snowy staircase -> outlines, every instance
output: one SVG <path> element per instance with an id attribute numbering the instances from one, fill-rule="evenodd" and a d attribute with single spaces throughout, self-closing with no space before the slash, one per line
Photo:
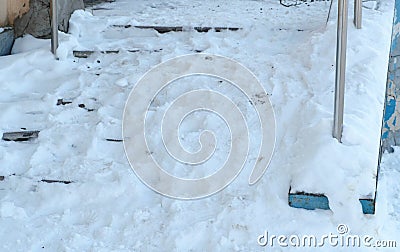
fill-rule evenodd
<path id="1" fill-rule="evenodd" d="M 178 26 L 167 26 L 149 25 L 113 24 L 107 27 L 107 31 L 102 32 L 109 32 L 115 29 L 120 29 L 123 34 L 133 34 L 141 30 L 145 30 L 154 31 L 158 34 L 164 34 L 172 32 L 192 32 L 194 31 L 200 33 L 231 31 L 240 31 L 244 28 L 223 26 L 218 27 L 206 26 L 196 26 L 192 27 Z M 295 208 L 301 208 L 309 210 L 319 209 L 326 210 L 330 209 L 328 197 L 325 194 L 321 193 L 298 191 L 292 191 L 292 188 L 289 188 L 288 197 L 288 205 Z M 142 48 L 120 49 L 113 49 L 102 50 L 73 50 L 73 56 L 77 58 L 87 58 L 94 54 L 117 54 L 121 52 L 139 53 L 142 52 L 162 52 L 165 48 L 153 49 Z M 364 214 L 374 214 L 375 210 L 375 196 L 372 198 L 363 198 L 359 199 Z M 101 15 L 106 15 L 107 11 L 112 11 L 112 9 L 94 7 L 91 11 L 100 11 Z M 123 140 L 107 139 L 107 141 L 114 141 L 118 142 Z M 191 51 L 199 53 L 204 50 L 193 50 Z M 299 32 L 305 31 L 302 29 L 298 29 Z M 157 40 L 157 35 L 152 39 Z"/>

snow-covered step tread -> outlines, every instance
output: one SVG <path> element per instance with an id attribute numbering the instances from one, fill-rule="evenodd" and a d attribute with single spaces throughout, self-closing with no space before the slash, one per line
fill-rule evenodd
<path id="1" fill-rule="evenodd" d="M 230 27 L 224 26 L 220 27 L 204 26 L 197 26 L 193 27 L 187 26 L 164 26 L 142 25 L 138 26 L 140 25 L 135 26 L 129 25 L 113 25 L 110 27 L 124 28 L 129 29 L 127 28 L 148 29 L 152 29 L 158 32 L 159 33 L 178 32 L 191 31 L 196 31 L 202 33 L 212 31 L 218 32 L 227 31 L 237 31 L 242 30 L 242 28 L 236 27 Z"/>

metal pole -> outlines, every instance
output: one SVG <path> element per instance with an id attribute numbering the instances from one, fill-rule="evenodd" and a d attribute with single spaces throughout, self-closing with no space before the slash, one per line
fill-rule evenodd
<path id="1" fill-rule="evenodd" d="M 57 0 L 51 0 L 50 9 L 51 7 L 51 28 L 52 32 L 51 37 L 51 49 L 52 53 L 56 56 L 56 51 L 58 47 L 58 26 L 57 7 Z"/>
<path id="2" fill-rule="evenodd" d="M 354 0 L 354 25 L 355 25 L 357 29 L 361 29 L 362 25 L 362 0 Z"/>
<path id="3" fill-rule="evenodd" d="M 337 139 L 341 143 L 343 124 L 344 102 L 345 81 L 346 59 L 347 35 L 348 13 L 348 0 L 338 0 L 338 14 L 337 37 L 336 66 L 335 94 L 334 118 L 333 137 Z"/>

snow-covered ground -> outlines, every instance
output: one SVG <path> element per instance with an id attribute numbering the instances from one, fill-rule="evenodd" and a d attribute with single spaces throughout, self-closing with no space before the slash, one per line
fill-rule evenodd
<path id="1" fill-rule="evenodd" d="M 400 167 L 399 148 L 392 154 L 384 155 L 379 179 L 376 215 L 362 215 L 359 198 L 372 197 L 374 192 L 381 122 L 394 0 L 382 0 L 372 8 L 363 8 L 363 29 L 357 30 L 349 23 L 348 55 L 343 145 L 331 137 L 333 109 L 336 27 L 336 5 L 326 23 L 330 2 L 318 1 L 289 8 L 283 7 L 278 1 L 232 0 L 200 1 L 118 0 L 88 10 L 75 12 L 71 20 L 69 34 L 60 33 L 59 62 L 49 53 L 50 42 L 26 36 L 17 40 L 13 49 L 14 55 L 0 58 L 0 132 L 16 131 L 21 129 L 40 130 L 39 138 L 30 142 L 0 142 L 0 187 L 0 251 L 292 251 L 293 247 L 283 248 L 278 245 L 259 247 L 256 239 L 267 230 L 270 235 L 314 235 L 318 237 L 337 232 L 338 224 L 346 224 L 351 235 L 371 235 L 376 240 L 396 240 L 400 247 Z M 275 153 L 266 173 L 259 183 L 250 187 L 247 183 L 254 155 L 250 153 L 249 160 L 240 176 L 225 190 L 205 199 L 193 201 L 173 200 L 157 194 L 142 184 L 132 171 L 125 156 L 123 143 L 106 139 L 122 139 L 122 117 L 126 99 L 138 79 L 152 67 L 166 60 L 197 51 L 218 54 L 238 61 L 250 69 L 259 79 L 268 93 L 275 112 L 277 128 Z M 288 190 L 324 193 L 329 197 L 331 210 L 310 211 L 288 207 Z M 184 26 L 187 31 L 161 34 L 151 30 L 117 27 L 113 25 L 145 25 Z M 238 31 L 198 33 L 190 30 L 190 26 L 226 26 L 244 28 Z M 86 59 L 73 58 L 72 50 L 121 50 L 119 54 L 94 54 Z M 217 130 L 217 135 L 225 136 L 216 122 L 216 116 L 198 116 Z M 197 135 L 189 130 L 200 125 L 188 125 L 186 146 L 195 143 Z M 169 102 L 172 95 L 180 91 L 176 87 L 159 98 L 160 104 Z M 73 183 L 42 183 L 42 179 L 68 181 Z M 257 141 L 257 130 L 250 125 L 249 129 L 252 139 Z M 338 246 L 337 251 L 354 251 L 358 249 Z M 200 86 L 207 87 L 207 81 L 195 79 Z M 320 249 L 333 252 L 332 246 L 327 244 Z M 57 106 L 58 98 L 71 103 Z M 227 150 L 222 146 L 219 154 L 222 158 Z M 141 49 L 135 54 L 127 50 Z M 309 247 L 295 250 L 310 251 Z M 179 172 L 177 165 L 171 172 Z"/>

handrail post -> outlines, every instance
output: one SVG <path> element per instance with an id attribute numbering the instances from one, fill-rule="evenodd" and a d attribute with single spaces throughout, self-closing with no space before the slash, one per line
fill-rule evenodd
<path id="1" fill-rule="evenodd" d="M 362 27 L 362 0 L 354 0 L 354 24 L 357 29 L 361 29 Z"/>
<path id="2" fill-rule="evenodd" d="M 51 10 L 51 31 L 52 29 L 51 38 L 51 51 L 57 58 L 56 53 L 58 46 L 58 25 L 57 6 L 57 0 L 51 0 L 50 8 Z"/>
<path id="3" fill-rule="evenodd" d="M 348 0 L 338 0 L 338 14 L 337 37 L 336 64 L 335 94 L 334 116 L 333 137 L 337 139 L 340 143 L 342 138 L 343 123 L 344 105 L 345 80 L 346 60 L 347 36 L 348 12 Z"/>

